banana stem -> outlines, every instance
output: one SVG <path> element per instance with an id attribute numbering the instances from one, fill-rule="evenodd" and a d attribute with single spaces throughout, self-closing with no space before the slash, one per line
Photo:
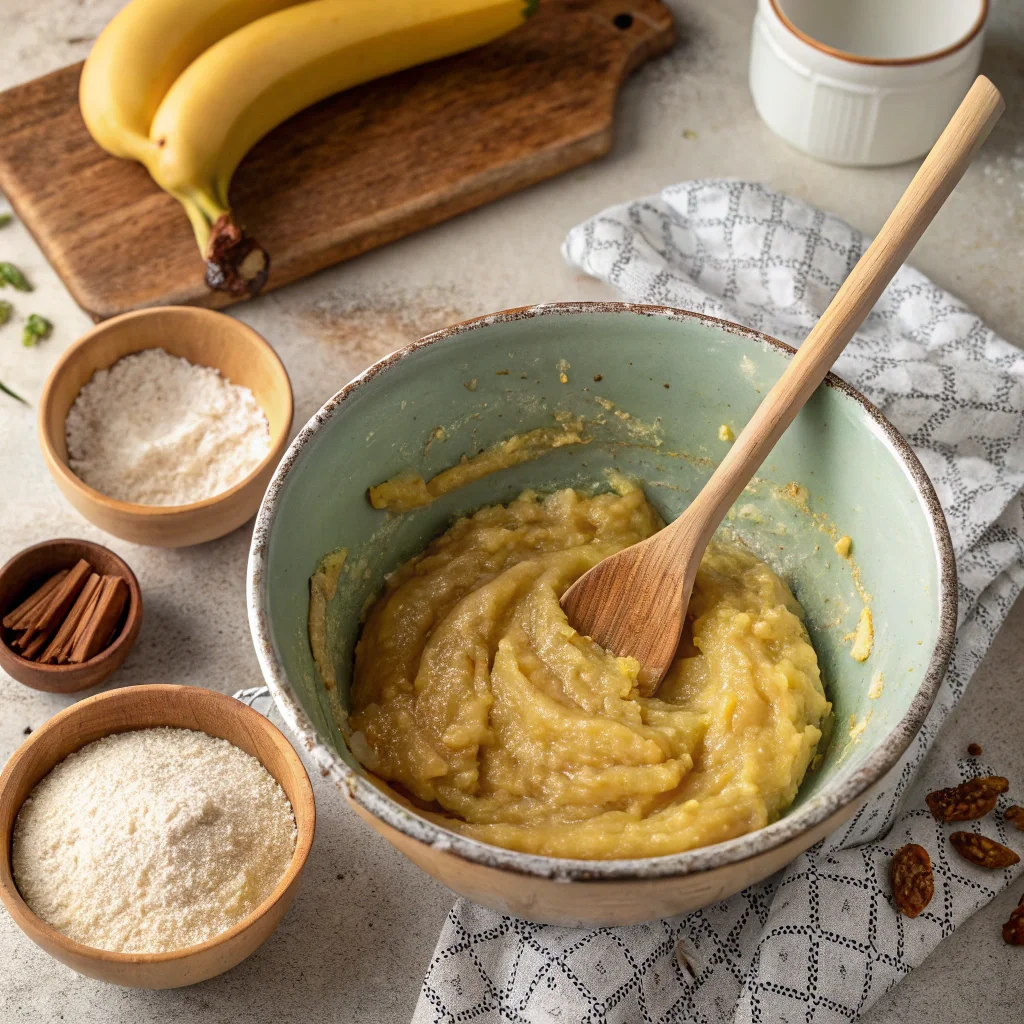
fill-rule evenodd
<path id="1" fill-rule="evenodd" d="M 185 210 L 193 229 L 197 244 L 201 253 L 205 254 L 208 247 L 213 225 L 221 215 L 229 214 L 228 209 L 220 209 L 204 194 L 198 192 L 185 195 L 175 193 L 175 197 L 180 201 Z"/>
<path id="2" fill-rule="evenodd" d="M 205 281 L 208 287 L 241 297 L 253 297 L 261 291 L 269 274 L 269 257 L 265 250 L 234 223 L 230 211 L 214 201 L 211 195 L 196 192 L 186 197 L 179 197 L 190 219 L 200 251 L 206 263 Z"/>

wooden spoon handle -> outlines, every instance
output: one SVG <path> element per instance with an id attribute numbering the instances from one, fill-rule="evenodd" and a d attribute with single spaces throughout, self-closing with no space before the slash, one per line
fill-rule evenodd
<path id="1" fill-rule="evenodd" d="M 853 269 L 780 378 L 766 396 L 702 491 L 680 519 L 696 516 L 701 522 L 705 545 L 730 508 L 815 389 L 820 384 L 966 170 L 976 150 L 982 144 L 1005 107 L 999 92 L 985 76 L 978 77 L 886 222 Z"/>

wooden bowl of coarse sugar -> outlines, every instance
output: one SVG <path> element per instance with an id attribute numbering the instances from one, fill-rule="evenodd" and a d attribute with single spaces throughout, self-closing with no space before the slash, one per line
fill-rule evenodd
<path id="1" fill-rule="evenodd" d="M 314 836 L 315 808 L 311 785 L 299 757 L 283 734 L 263 716 L 230 696 L 202 688 L 177 685 L 145 685 L 115 690 L 85 699 L 59 713 L 32 734 L 10 758 L 0 776 L 0 899 L 20 929 L 47 953 L 83 975 L 123 986 L 156 989 L 181 987 L 209 979 L 237 965 L 271 935 L 292 902 Z M 12 836 L 19 811 L 36 784 L 71 753 L 104 736 L 159 726 L 191 729 L 224 739 L 256 758 L 277 781 L 291 805 L 296 825 L 295 849 L 287 869 L 267 898 L 236 925 L 202 943 L 162 953 L 120 953 L 94 948 L 72 940 L 42 920 L 29 907 L 15 885 L 12 869 Z"/>
<path id="2" fill-rule="evenodd" d="M 115 317 L 94 327 L 65 352 L 47 379 L 39 404 L 38 430 L 45 461 L 61 492 L 85 518 L 107 532 L 134 543 L 167 547 L 191 546 L 225 535 L 243 524 L 254 515 L 286 446 L 293 416 L 293 397 L 287 371 L 269 343 L 250 327 L 225 314 L 197 307 L 167 306 L 140 310 Z M 66 430 L 67 415 L 82 389 L 98 371 L 108 369 L 125 356 L 149 349 L 162 349 L 195 365 L 215 368 L 229 383 L 249 388 L 266 417 L 269 428 L 269 448 L 264 458 L 241 480 L 214 496 L 187 504 L 162 505 L 133 503 L 107 496 L 79 479 L 69 464 Z"/>

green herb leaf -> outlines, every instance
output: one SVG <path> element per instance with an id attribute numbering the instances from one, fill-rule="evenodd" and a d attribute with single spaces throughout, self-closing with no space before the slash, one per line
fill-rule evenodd
<path id="1" fill-rule="evenodd" d="M 23 404 L 29 404 L 22 397 L 7 387 L 0 381 L 0 391 L 8 395 Z"/>
<path id="2" fill-rule="evenodd" d="M 4 300 L 0 300 L 0 325 L 7 323 L 13 312 L 13 306 L 11 303 Z"/>
<path id="3" fill-rule="evenodd" d="M 23 329 L 22 342 L 25 347 L 33 347 L 40 341 L 48 337 L 52 330 L 52 323 L 40 315 L 32 313 L 27 319 Z"/>
<path id="4" fill-rule="evenodd" d="M 0 215 L 0 228 L 6 227 L 13 219 L 12 214 L 6 212 L 1 214 Z"/>
<path id="5" fill-rule="evenodd" d="M 0 262 L 0 287 L 9 284 L 17 290 L 27 292 L 32 291 L 32 287 L 19 268 L 10 263 Z"/>

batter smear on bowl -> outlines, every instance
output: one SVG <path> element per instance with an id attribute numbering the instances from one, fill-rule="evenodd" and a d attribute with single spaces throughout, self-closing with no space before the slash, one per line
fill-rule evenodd
<path id="1" fill-rule="evenodd" d="M 639 487 L 618 482 L 617 492 L 589 496 L 567 489 L 542 497 L 529 491 L 507 506 L 489 506 L 461 520 L 395 573 L 368 613 L 356 654 L 349 726 L 351 749 L 367 768 L 396 787 L 426 816 L 463 835 L 515 850 L 561 857 L 593 859 L 664 855 L 723 841 L 767 825 L 792 803 L 832 713 L 799 605 L 783 581 L 743 546 L 715 541 L 702 559 L 677 660 L 654 697 L 642 698 L 636 688 L 637 662 L 612 655 L 570 627 L 558 601 L 565 589 L 601 559 L 656 532 L 663 524 Z"/>

